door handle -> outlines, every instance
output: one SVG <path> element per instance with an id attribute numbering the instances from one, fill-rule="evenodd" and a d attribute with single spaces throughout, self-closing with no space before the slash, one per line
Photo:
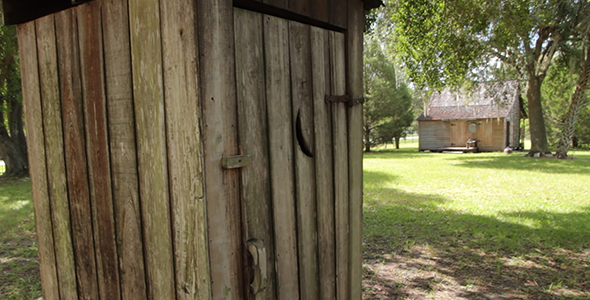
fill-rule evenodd
<path id="1" fill-rule="evenodd" d="M 255 295 L 266 288 L 267 280 L 267 256 L 263 241 L 254 238 L 247 241 L 247 249 L 250 256 L 252 260 L 253 278 L 250 287 L 253 294 Z"/>

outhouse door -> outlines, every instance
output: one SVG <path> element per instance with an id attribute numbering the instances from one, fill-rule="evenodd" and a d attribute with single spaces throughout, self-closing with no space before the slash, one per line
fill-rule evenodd
<path id="1" fill-rule="evenodd" d="M 348 265 L 349 246 L 348 235 L 348 152 L 346 103 L 326 101 L 332 96 L 344 95 L 346 75 L 345 58 L 345 35 L 341 33 L 242 9 L 234 8 L 235 51 L 239 136 L 242 158 L 252 163 L 241 168 L 242 212 L 242 227 L 244 255 L 244 283 L 249 299 L 343 299 L 349 286 Z"/>

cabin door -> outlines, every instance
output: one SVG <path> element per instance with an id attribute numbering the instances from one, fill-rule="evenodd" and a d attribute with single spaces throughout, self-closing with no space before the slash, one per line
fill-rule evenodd
<path id="1" fill-rule="evenodd" d="M 241 168 L 242 210 L 242 224 L 244 256 L 244 289 L 249 299 L 337 299 L 347 288 L 348 220 L 348 181 L 346 103 L 326 103 L 325 95 L 345 95 L 345 39 L 344 34 L 258 13 L 235 8 L 234 13 L 236 77 L 237 87 L 239 141 L 242 155 L 252 163 Z"/>
<path id="2" fill-rule="evenodd" d="M 454 121 L 452 122 L 451 123 L 451 146 L 454 147 L 465 147 L 467 139 L 468 139 L 467 128 L 467 121 Z"/>

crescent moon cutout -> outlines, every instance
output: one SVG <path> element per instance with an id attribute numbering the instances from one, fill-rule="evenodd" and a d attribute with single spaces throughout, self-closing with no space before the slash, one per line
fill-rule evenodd
<path id="1" fill-rule="evenodd" d="M 298 143 L 302 152 L 307 156 L 311 158 L 313 158 L 313 154 L 310 149 L 304 138 L 303 133 L 302 127 L 301 123 L 300 110 L 298 110 L 296 121 L 296 135 Z"/>

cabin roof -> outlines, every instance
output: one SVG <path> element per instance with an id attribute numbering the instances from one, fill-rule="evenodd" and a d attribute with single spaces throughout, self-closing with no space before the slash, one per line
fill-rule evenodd
<path id="1" fill-rule="evenodd" d="M 432 94 L 427 109 L 418 117 L 417 121 L 432 120 L 463 120 L 493 118 L 503 118 L 508 116 L 514 106 L 515 101 L 519 101 L 519 107 L 522 106 L 518 82 L 514 81 L 503 81 L 499 82 L 494 82 L 480 83 L 474 88 L 468 91 L 463 89 L 456 91 L 446 88 L 441 92 L 436 92 Z"/>

